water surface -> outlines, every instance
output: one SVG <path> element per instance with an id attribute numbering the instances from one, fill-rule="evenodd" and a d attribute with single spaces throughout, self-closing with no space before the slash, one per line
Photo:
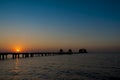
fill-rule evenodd
<path id="1" fill-rule="evenodd" d="M 0 80 L 120 80 L 120 59 L 120 54 L 118 53 L 89 53 L 87 54 L 82 54 L 66 55 L 48 56 L 41 57 L 25 58 L 19 59 L 15 59 L 1 60 L 0 63 Z"/>

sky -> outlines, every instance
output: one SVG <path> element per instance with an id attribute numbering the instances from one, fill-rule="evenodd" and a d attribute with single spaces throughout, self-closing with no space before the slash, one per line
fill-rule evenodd
<path id="1" fill-rule="evenodd" d="M 65 51 L 66 51 L 70 48 L 74 51 L 79 51 L 77 50 L 81 48 L 85 48 L 89 51 L 93 52 L 97 51 L 100 52 L 104 51 L 113 52 L 120 51 L 120 1 L 118 0 L 0 0 L 0 51 L 14 51 L 15 47 L 21 49 L 21 51 L 28 51 L 32 50 L 41 51 L 57 51 L 61 48 Z"/>

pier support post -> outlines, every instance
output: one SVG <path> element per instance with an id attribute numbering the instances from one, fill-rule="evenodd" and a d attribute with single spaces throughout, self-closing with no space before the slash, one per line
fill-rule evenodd
<path id="1" fill-rule="evenodd" d="M 30 57 L 33 57 L 33 54 L 31 52 Z"/>
<path id="2" fill-rule="evenodd" d="M 17 54 L 15 54 L 15 60 L 17 58 Z"/>
<path id="3" fill-rule="evenodd" d="M 29 54 L 27 53 L 26 52 L 25 57 L 29 57 Z"/>
<path id="4" fill-rule="evenodd" d="M 5 54 L 5 58 L 7 59 L 7 54 Z"/>
<path id="5" fill-rule="evenodd" d="M 14 54 L 12 54 L 12 59 L 14 59 Z"/>
<path id="6" fill-rule="evenodd" d="M 1 53 L 0 55 L 0 61 L 1 59 Z"/>
<path id="7" fill-rule="evenodd" d="M 47 56 L 47 53 L 45 53 L 45 56 Z"/>
<path id="8" fill-rule="evenodd" d="M 24 54 L 22 54 L 22 58 L 24 58 Z"/>
<path id="9" fill-rule="evenodd" d="M 2 54 L 2 60 L 4 60 L 4 54 Z"/>

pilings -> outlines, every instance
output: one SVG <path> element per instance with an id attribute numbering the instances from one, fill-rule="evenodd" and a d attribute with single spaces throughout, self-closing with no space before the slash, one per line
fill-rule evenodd
<path id="1" fill-rule="evenodd" d="M 4 53 L 0 54 L 0 60 L 2 60 L 7 59 L 7 55 L 9 54 L 5 54 Z"/>
<path id="2" fill-rule="evenodd" d="M 46 56 L 50 56 L 59 55 L 63 55 L 68 54 L 66 55 L 74 54 L 83 53 L 87 53 L 87 50 L 85 49 L 79 49 L 79 52 L 72 52 L 72 49 L 69 49 L 68 52 L 64 52 L 63 49 L 59 49 L 61 50 L 58 52 L 43 52 L 29 53 L 0 53 L 0 60 L 4 60 L 8 58 L 8 54 L 9 56 L 10 54 L 12 59 L 21 58 L 26 58 L 33 57 Z"/>
<path id="3" fill-rule="evenodd" d="M 40 56 L 49 56 L 53 54 L 54 53 L 0 53 L 0 60 L 4 60 L 8 58 L 8 54 L 9 56 L 10 54 L 12 59 L 21 58 L 27 58 L 37 56 L 35 57 Z"/>
<path id="4" fill-rule="evenodd" d="M 10 54 L 12 55 L 12 59 L 20 58 L 20 55 L 22 54 L 16 53 L 12 53 L 14 54 Z"/>
<path id="5" fill-rule="evenodd" d="M 45 56 L 49 56 L 60 55 L 57 51 L 56 53 L 54 52 L 44 52 L 46 53 L 42 52 L 44 53 L 40 52 L 42 53 L 0 53 L 0 60 L 4 60 L 10 58 L 14 59 L 19 58 L 23 58 L 36 57 Z M 9 54 L 10 57 L 8 57 Z"/>

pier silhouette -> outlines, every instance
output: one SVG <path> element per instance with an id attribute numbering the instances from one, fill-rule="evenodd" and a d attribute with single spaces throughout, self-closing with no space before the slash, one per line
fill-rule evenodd
<path id="1" fill-rule="evenodd" d="M 11 57 L 12 59 L 21 58 L 27 58 L 31 57 L 44 56 L 49 56 L 62 55 L 69 55 L 74 54 L 87 53 L 87 50 L 85 49 L 79 49 L 79 51 L 77 52 L 73 52 L 72 49 L 69 49 L 68 52 L 64 52 L 63 49 L 60 49 L 59 52 L 25 52 L 27 53 L 23 52 L 15 52 L 17 53 L 13 52 L 1 52 L 0 55 L 0 60 L 4 60 L 8 59 L 8 55 L 9 55 L 13 56 Z"/>

